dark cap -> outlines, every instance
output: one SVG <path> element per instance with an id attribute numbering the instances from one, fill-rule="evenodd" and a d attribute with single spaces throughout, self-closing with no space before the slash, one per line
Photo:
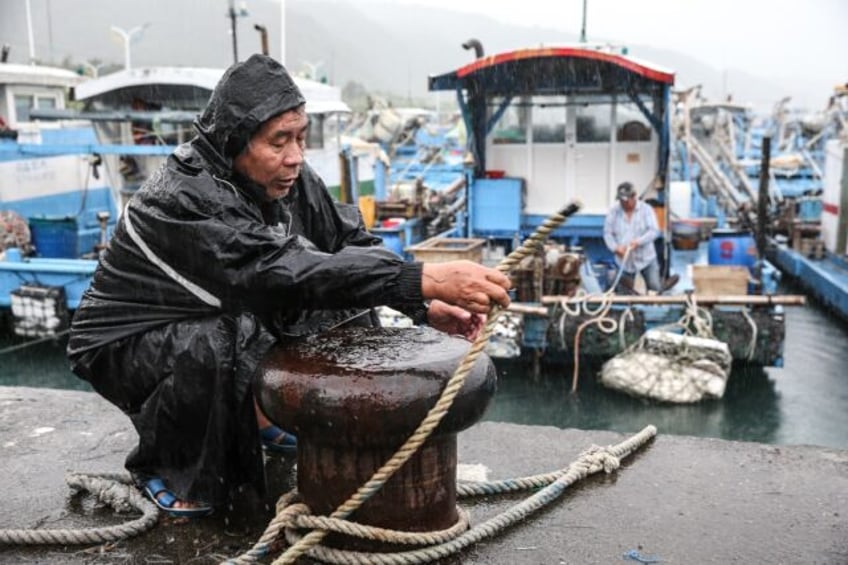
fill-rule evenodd
<path id="1" fill-rule="evenodd" d="M 636 195 L 636 192 L 633 186 L 630 182 L 622 182 L 617 188 L 617 200 L 626 200 Z"/>

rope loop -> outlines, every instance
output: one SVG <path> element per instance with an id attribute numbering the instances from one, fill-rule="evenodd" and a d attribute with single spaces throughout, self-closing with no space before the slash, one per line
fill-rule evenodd
<path id="1" fill-rule="evenodd" d="M 99 544 L 127 539 L 150 529 L 157 523 L 159 512 L 155 505 L 141 494 L 127 474 L 93 474 L 73 473 L 66 476 L 66 482 L 74 493 L 85 491 L 89 492 L 119 513 L 138 511 L 142 513 L 141 517 L 113 526 L 77 529 L 8 529 L 0 530 L 0 545 L 46 545 L 55 544 L 70 545 Z"/>

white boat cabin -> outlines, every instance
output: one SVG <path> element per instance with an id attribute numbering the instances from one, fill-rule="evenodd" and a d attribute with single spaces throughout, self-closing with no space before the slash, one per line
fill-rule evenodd
<path id="1" fill-rule="evenodd" d="M 32 110 L 62 110 L 66 108 L 66 99 L 70 88 L 82 82 L 85 78 L 71 71 L 65 69 L 35 65 L 0 63 L 0 129 L 17 130 L 20 136 L 29 136 L 36 135 L 39 128 L 60 128 L 58 123 L 40 122 L 37 128 L 31 114 Z"/>

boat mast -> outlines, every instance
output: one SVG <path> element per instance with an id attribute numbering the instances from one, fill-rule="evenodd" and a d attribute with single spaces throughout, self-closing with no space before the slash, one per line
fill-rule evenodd
<path id="1" fill-rule="evenodd" d="M 279 61 L 282 65 L 286 66 L 286 0 L 279 0 L 280 4 L 280 52 Z"/>
<path id="2" fill-rule="evenodd" d="M 35 63 L 35 51 L 32 20 L 31 1 L 29 0 L 25 0 L 26 15 L 27 21 L 28 41 L 29 47 L 30 63 L 33 64 Z"/>
<path id="3" fill-rule="evenodd" d="M 586 33 L 587 11 L 587 0 L 583 0 L 582 23 L 580 38 L 580 43 L 586 43 L 587 41 Z"/>

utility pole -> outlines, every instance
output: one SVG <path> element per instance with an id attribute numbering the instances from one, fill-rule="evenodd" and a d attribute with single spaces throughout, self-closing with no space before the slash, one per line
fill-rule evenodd
<path id="1" fill-rule="evenodd" d="M 241 2 L 237 11 L 234 0 L 229 0 L 228 16 L 231 21 L 231 29 L 234 63 L 238 63 L 237 30 L 237 19 L 240 17 L 247 16 L 248 12 L 245 3 Z"/>

